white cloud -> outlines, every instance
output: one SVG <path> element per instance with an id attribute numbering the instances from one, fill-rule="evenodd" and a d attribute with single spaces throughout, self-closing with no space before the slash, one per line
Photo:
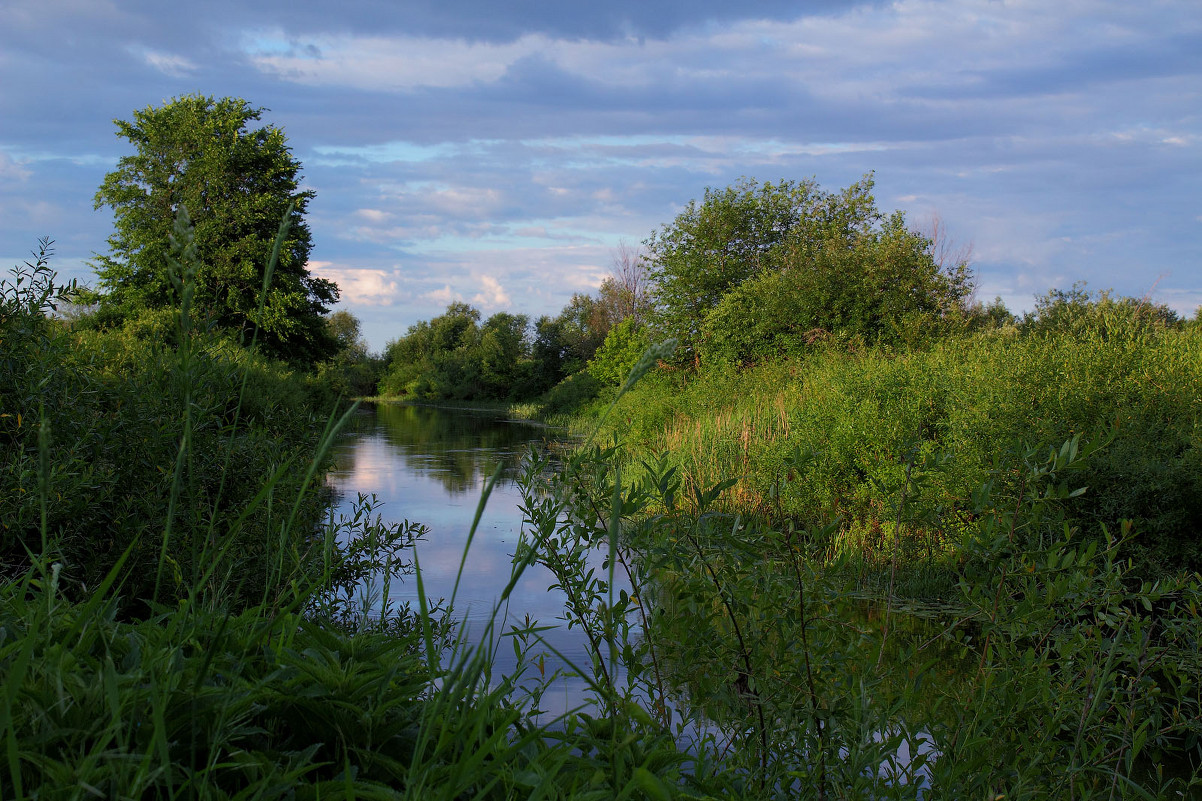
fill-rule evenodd
<path id="1" fill-rule="evenodd" d="M 448 305 L 458 297 L 457 293 L 453 292 L 449 284 L 447 284 L 440 289 L 434 290 L 423 294 L 421 297 L 443 306 Z"/>
<path id="2" fill-rule="evenodd" d="M 140 55 L 144 62 L 156 70 L 170 77 L 179 78 L 188 77 L 198 69 L 196 64 L 183 56 L 147 49 L 141 51 Z"/>
<path id="3" fill-rule="evenodd" d="M 544 36 L 530 35 L 511 43 L 469 42 L 465 40 L 409 37 L 362 37 L 342 36 L 316 37 L 304 48 L 285 46 L 286 37 L 278 32 L 255 36 L 245 45 L 252 61 L 259 69 L 298 83 L 323 86 L 345 86 L 363 89 L 399 91 L 424 87 L 449 88 L 496 81 L 519 59 L 539 52 L 548 44 Z"/>
<path id="4" fill-rule="evenodd" d="M 369 223 L 377 225 L 385 223 L 393 216 L 388 212 L 376 209 L 366 208 L 357 209 L 355 214 L 367 220 Z"/>
<path id="5" fill-rule="evenodd" d="M 14 181 L 24 182 L 32 175 L 32 171 L 24 167 L 22 162 L 14 159 L 2 151 L 0 151 L 0 179 Z"/>
<path id="6" fill-rule="evenodd" d="M 357 305 L 374 306 L 390 306 L 395 304 L 399 297 L 399 288 L 394 271 L 345 267 L 326 261 L 309 261 L 307 267 L 312 274 L 335 282 L 341 290 L 342 301 Z"/>
<path id="7" fill-rule="evenodd" d="M 1192 317 L 1202 310 L 1202 289 L 1157 289 L 1152 293 L 1152 297 L 1155 302 L 1164 303 L 1181 315 L 1187 317 Z"/>
<path id="8" fill-rule="evenodd" d="M 511 299 L 497 279 L 489 275 L 484 275 L 479 277 L 481 291 L 472 297 L 472 302 L 490 309 L 509 307 Z"/>
<path id="9" fill-rule="evenodd" d="M 1056 67 L 1091 48 L 1141 48 L 1147 43 L 1147 22 L 1123 3 L 1088 0 L 997 2 L 990 0 L 900 0 L 884 7 L 874 4 L 854 7 L 840 15 L 800 16 L 794 21 L 746 20 L 721 26 L 694 28 L 664 39 L 603 41 L 553 38 L 531 33 L 506 43 L 408 36 L 318 35 L 302 46 L 279 30 L 248 36 L 243 46 L 258 69 L 301 84 L 385 91 L 463 87 L 496 83 L 521 61 L 536 58 L 593 84 L 630 88 L 690 84 L 717 86 L 731 82 L 765 81 L 796 87 L 841 103 L 870 99 L 896 101 L 903 90 L 929 90 L 931 98 L 909 98 L 914 104 L 963 103 L 963 97 L 939 101 L 938 94 L 952 88 L 972 93 L 987 88 L 994 72 L 1010 75 L 1020 63 L 1025 70 Z M 1163 14 L 1185 13 L 1191 2 L 1166 2 Z"/>

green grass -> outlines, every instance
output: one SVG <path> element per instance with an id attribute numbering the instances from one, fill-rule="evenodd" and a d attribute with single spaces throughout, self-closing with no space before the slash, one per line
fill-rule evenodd
<path id="1" fill-rule="evenodd" d="M 662 372 L 625 395 L 609 419 L 605 433 L 619 435 L 640 457 L 667 453 L 688 481 L 707 486 L 728 475 L 741 479 L 728 496 L 734 509 L 812 525 L 841 518 L 838 546 L 873 557 L 890 541 L 893 512 L 907 464 L 925 460 L 922 490 L 909 501 L 927 520 L 905 528 L 910 552 L 938 557 L 955 550 L 966 519 L 965 499 L 986 481 L 1011 488 L 1018 477 L 1007 471 L 1031 450 L 1082 435 L 1085 441 L 1108 443 L 1089 463 L 1086 493 L 1065 508 L 1066 521 L 1087 535 L 1130 518 L 1136 526 L 1128 555 L 1144 563 L 1146 574 L 1202 565 L 1202 360 L 1202 336 L 1194 329 L 1158 331 L 1133 339 L 1020 336 L 1012 331 L 945 340 L 925 350 L 899 353 L 880 349 L 850 353 L 836 348 L 748 369 Z M 937 467 L 929 461 L 935 453 L 944 459 Z"/>
<path id="2" fill-rule="evenodd" d="M 1073 437 L 1060 448 L 1017 450 L 990 467 L 999 480 L 961 487 L 973 470 L 945 457 L 955 403 L 924 428 L 911 419 L 942 393 L 997 391 L 1001 374 L 977 384 L 950 382 L 965 363 L 1057 373 L 1056 353 L 1008 343 L 903 356 L 873 354 L 715 376 L 693 388 L 667 379 L 631 390 L 600 422 L 645 436 L 666 424 L 669 439 L 695 423 L 698 434 L 628 452 L 589 436 L 558 470 L 543 470 L 533 455 L 523 480 L 525 527 L 512 578 L 478 647 L 456 626 L 453 596 L 446 608 L 376 606 L 393 580 L 423 581 L 411 544 L 425 533 L 419 524 L 383 525 L 368 497 L 346 519 L 325 520 L 320 481 L 328 449 L 347 415 L 312 415 L 303 382 L 190 322 L 187 246 L 178 253 L 180 304 L 169 348 L 130 330 L 78 334 L 47 316 L 56 290 L 43 260 L 0 292 L 0 439 L 4 441 L 0 616 L 0 798 L 524 798 L 577 799 L 918 797 L 983 798 L 1166 798 L 1197 790 L 1202 754 L 1202 590 L 1195 575 L 1142 582 L 1122 556 L 1136 533 L 1124 526 L 1066 535 L 1066 507 L 1097 459 L 1115 451 Z M 1181 430 L 1195 400 L 1141 407 L 1149 383 L 1191 381 L 1193 339 L 1140 352 L 1073 351 L 1084 376 L 1047 381 L 1046 409 L 1121 407 L 1135 430 Z M 572 669 L 586 680 L 594 704 L 549 721 L 540 713 L 542 632 L 539 622 L 503 630 L 502 613 L 523 570 L 536 561 L 550 568 L 568 598 L 561 622 L 584 631 L 591 653 Z M 943 508 L 963 511 L 954 549 L 941 542 L 938 564 L 954 582 L 953 617 L 919 626 L 894 606 L 896 562 L 919 562 L 916 532 L 934 529 Z M 865 614 L 850 552 L 871 550 L 878 582 L 889 567 L 886 604 Z M 880 495 L 847 498 L 847 522 L 820 517 L 844 507 L 805 505 L 815 524 L 787 512 L 807 498 L 846 491 L 849 474 Z M 827 469 L 793 439 L 822 430 L 835 470 L 830 488 L 811 483 Z M 842 409 L 843 441 L 803 416 Z M 499 647 L 517 650 L 518 670 L 498 676 L 494 658 Z M 936 751 L 906 761 L 899 749 L 926 741 Z M 296 390 L 290 401 L 258 396 L 274 386 Z M 1109 381 L 1085 401 L 1078 398 L 1101 375 Z M 599 548 L 604 569 L 590 569 L 586 555 Z M 749 503 L 765 513 L 746 518 L 733 511 Z M 930 430 L 917 446 L 905 434 Z"/>

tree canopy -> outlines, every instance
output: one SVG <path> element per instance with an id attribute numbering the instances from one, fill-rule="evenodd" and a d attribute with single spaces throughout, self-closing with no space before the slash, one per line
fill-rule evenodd
<path id="1" fill-rule="evenodd" d="M 477 399 L 524 397 L 532 394 L 533 368 L 528 332 L 529 322 L 527 316 L 498 312 L 480 324 L 481 315 L 478 309 L 461 302 L 452 302 L 444 314 L 411 326 L 405 336 L 388 344 L 385 355 L 386 371 L 380 383 L 381 393 L 429 399 Z"/>
<path id="2" fill-rule="evenodd" d="M 824 192 L 812 181 L 759 184 L 751 179 L 722 190 L 707 190 L 701 203 L 691 202 L 672 224 L 665 226 L 646 242 L 656 327 L 661 334 L 678 338 L 682 357 L 741 363 L 791 352 L 818 338 L 875 343 L 915 343 L 961 311 L 971 286 L 966 263 L 942 267 L 934 260 L 931 240 L 907 228 L 901 212 L 886 217 L 876 208 L 871 174 L 839 193 Z"/>
<path id="3" fill-rule="evenodd" d="M 132 121 L 114 120 L 119 136 L 129 140 L 136 152 L 119 160 L 117 169 L 109 173 L 95 196 L 95 208 L 112 207 L 116 229 L 108 241 L 110 252 L 97 259 L 103 314 L 121 320 L 176 303 L 167 270 L 172 224 L 181 205 L 191 214 L 201 268 L 196 279 L 194 305 L 217 326 L 240 333 L 249 341 L 257 326 L 259 342 L 269 354 L 297 363 L 312 363 L 334 354 L 338 347 L 323 316 L 340 295 L 335 283 L 309 274 L 310 231 L 303 217 L 314 192 L 299 189 L 300 163 L 292 155 L 282 131 L 274 126 L 252 127 L 265 109 L 251 107 L 245 100 L 188 95 L 134 112 Z M 265 297 L 263 279 L 280 223 L 290 213 L 290 228 Z"/>

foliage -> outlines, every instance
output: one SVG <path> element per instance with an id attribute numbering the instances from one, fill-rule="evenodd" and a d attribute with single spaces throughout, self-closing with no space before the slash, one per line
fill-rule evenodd
<path id="1" fill-rule="evenodd" d="M 559 316 L 539 318 L 531 335 L 529 317 L 502 312 L 496 313 L 480 324 L 480 311 L 464 303 L 452 303 L 442 316 L 412 325 L 405 336 L 388 344 L 384 358 L 387 366 L 379 387 L 382 395 L 423 400 L 465 400 L 530 399 L 546 393 L 584 369 L 604 339 L 607 324 L 597 315 L 599 301 L 586 295 L 575 295 Z M 595 382 L 575 381 L 572 386 L 589 387 L 587 398 L 595 395 Z M 562 398 L 550 401 L 557 409 L 563 405 Z M 578 400 L 586 399 L 573 390 L 567 393 Z M 556 397 L 565 393 L 554 391 Z"/>
<path id="2" fill-rule="evenodd" d="M 611 329 L 604 342 L 588 365 L 589 374 L 604 384 L 615 387 L 620 386 L 650 344 L 648 332 L 638 325 L 635 317 L 628 317 Z"/>
<path id="3" fill-rule="evenodd" d="M 541 415 L 578 414 L 602 394 L 604 387 L 589 371 L 580 371 L 564 379 L 544 394 L 540 409 Z"/>
<path id="4" fill-rule="evenodd" d="M 37 554 L 60 563 L 62 589 L 75 596 L 94 588 L 119 559 L 125 559 L 124 587 L 138 602 L 175 600 L 200 584 L 235 607 L 260 596 L 271 549 L 265 532 L 303 553 L 322 512 L 321 494 L 306 465 L 315 431 L 309 386 L 282 365 L 251 353 L 217 334 L 198 332 L 188 324 L 187 304 L 178 312 L 147 312 L 115 329 L 71 331 L 46 316 L 50 299 L 62 295 L 43 257 L 29 289 L 43 301 L 20 304 L 25 286 L 4 287 L 5 329 L 24 332 L 16 348 L 4 337 L 5 368 L 0 374 L 0 454 L 0 495 L 8 499 L 0 508 L 0 570 L 6 577 L 20 574 Z M 182 286 L 197 269 L 189 246 L 176 252 L 190 266 L 174 268 Z M 290 492 L 296 499 L 287 509 L 271 505 L 271 491 Z M 201 554 L 219 543 L 225 555 L 221 571 Z"/>
<path id="5" fill-rule="evenodd" d="M 537 322 L 533 353 L 539 389 L 545 390 L 585 368 L 603 342 L 613 321 L 610 317 L 603 300 L 587 295 L 575 294 L 556 317 L 543 316 Z"/>
<path id="6" fill-rule="evenodd" d="M 380 386 L 380 394 L 424 400 L 456 399 L 463 400 L 519 397 L 530 393 L 533 370 L 527 317 L 502 312 L 492 315 L 480 326 L 480 311 L 466 304 L 457 302 L 449 305 L 444 314 L 429 321 L 422 321 L 410 327 L 406 336 L 389 343 L 384 356 L 386 367 Z"/>
<path id="7" fill-rule="evenodd" d="M 884 220 L 871 194 L 873 183 L 870 175 L 837 195 L 821 191 L 813 181 L 758 184 L 750 179 L 721 191 L 708 189 L 701 203 L 691 202 L 672 224 L 665 226 L 647 241 L 658 331 L 681 340 L 683 353 L 698 360 L 743 363 L 790 352 L 819 335 L 850 342 L 908 344 L 927 340 L 960 316 L 970 285 L 966 263 L 941 268 L 932 257 L 933 242 L 908 230 L 900 212 Z"/>
<path id="8" fill-rule="evenodd" d="M 1019 320 L 1014 314 L 1009 311 L 1001 297 L 997 296 L 990 304 L 975 303 L 966 310 L 966 327 L 970 330 L 974 331 L 1003 329 L 1016 326 Z"/>
<path id="9" fill-rule="evenodd" d="M 115 120 L 119 135 L 133 144 L 136 154 L 122 157 L 96 193 L 95 206 L 113 208 L 116 230 L 109 240 L 110 254 L 98 258 L 97 267 L 103 291 L 98 321 L 107 324 L 178 304 L 168 272 L 171 227 L 179 209 L 186 206 L 195 224 L 198 259 L 203 266 L 196 275 L 194 302 L 197 316 L 251 340 L 254 331 L 267 354 L 306 366 L 332 355 L 336 348 L 322 316 L 338 297 L 337 285 L 309 273 L 310 232 L 303 218 L 313 191 L 299 190 L 300 164 L 292 156 L 282 131 L 274 126 L 250 127 L 263 113 L 240 99 L 188 95 L 134 112 L 132 121 Z M 264 273 L 272 259 L 276 230 L 286 213 L 292 225 L 279 250 L 272 283 L 265 284 Z"/>
<path id="10" fill-rule="evenodd" d="M 317 381 L 321 384 L 328 386 L 333 394 L 346 398 L 376 395 L 383 368 L 383 359 L 368 352 L 368 347 L 360 332 L 360 322 L 352 313 L 340 309 L 326 317 L 327 330 L 338 344 L 338 350 L 333 357 L 317 365 Z"/>
<path id="11" fill-rule="evenodd" d="M 785 256 L 779 269 L 759 272 L 730 290 L 703 319 L 698 350 L 705 363 L 744 364 L 801 352 L 817 341 L 829 340 L 852 345 L 882 345 L 914 347 L 955 329 L 968 284 L 962 266 L 950 275 L 939 270 L 929 253 L 930 243 L 906 229 L 903 216 L 895 213 L 876 230 L 858 233 L 850 243 L 829 243 L 804 255 L 804 261 L 798 261 L 796 252 Z"/>
<path id="12" fill-rule="evenodd" d="M 0 739 L 0 795 L 39 798 L 69 789 L 113 797 L 633 798 L 1024 797 L 1169 797 L 1190 787 L 1154 772 L 1176 759 L 1196 776 L 1199 748 L 1200 589 L 1195 578 L 1137 585 L 1112 541 L 1097 549 L 1057 537 L 1058 505 L 1072 500 L 1086 453 L 1077 440 L 1012 466 L 1019 483 L 980 486 L 966 501 L 963 560 L 955 566 L 966 614 L 919 638 L 894 611 L 857 621 L 839 566 L 823 560 L 834 526 L 780 528 L 719 511 L 733 478 L 700 484 L 663 456 L 630 468 L 617 448 L 582 447 L 557 471 L 531 460 L 524 477 L 527 527 L 506 589 L 476 648 L 423 601 L 420 569 L 405 551 L 424 530 L 412 524 L 383 525 L 364 496 L 350 517 L 319 527 L 305 523 L 306 479 L 237 473 L 263 443 L 221 461 L 204 432 L 218 430 L 229 448 L 256 430 L 270 433 L 291 417 L 266 398 L 238 403 L 216 367 L 223 355 L 246 371 L 257 359 L 188 325 L 194 262 L 185 228 L 177 227 L 176 273 L 181 300 L 173 350 L 140 337 L 161 320 L 68 341 L 66 332 L 6 288 L 2 330 L 44 331 L 37 369 L 11 370 L 2 398 L 27 398 L 31 375 L 64 383 L 64 398 L 87 399 L 109 385 L 129 390 L 116 405 L 50 402 L 56 426 L 15 431 L 32 477 L 21 504 L 41 512 L 0 590 Z M 129 455 L 146 446 L 145 395 L 175 409 L 147 465 L 125 458 L 107 508 L 148 496 L 136 514 L 157 515 L 143 533 L 158 561 L 140 557 L 136 539 L 86 586 L 71 578 L 70 537 L 83 534 L 95 548 L 106 526 L 58 512 L 90 491 L 90 477 L 67 486 L 83 462 L 53 447 L 61 430 L 88 432 L 106 415 L 116 422 L 102 434 Z M 536 674 L 539 623 L 498 628 L 521 573 L 536 561 L 550 568 L 569 597 L 564 622 L 581 627 L 592 644 L 588 664 L 575 665 L 595 694 L 596 709 L 541 724 L 535 715 L 546 677 Z M 925 521 L 944 459 L 907 457 L 903 479 L 890 484 L 900 526 Z M 389 581 L 406 574 L 418 582 L 419 610 L 379 608 Z M 294 453 L 308 478 L 318 471 L 336 425 L 317 443 Z M 498 677 L 492 668 L 501 641 L 518 651 L 517 671 Z M 976 668 L 937 683 L 950 655 Z M 53 277 L 41 270 L 31 298 L 54 298 Z M 222 495 L 228 509 L 201 488 L 214 481 L 246 490 Z M 600 574 L 589 567 L 585 552 L 600 547 L 608 556 Z M 644 353 L 633 376 L 668 354 L 663 347 Z M 140 363 L 150 390 L 121 382 Z M 257 594 L 229 579 L 247 576 Z"/>
<path id="13" fill-rule="evenodd" d="M 1122 546 L 1151 574 L 1182 566 L 1202 567 L 1202 445 L 1197 436 L 1202 415 L 1202 342 L 1194 331 L 1168 329 L 1134 338 L 1021 337 L 1013 329 L 945 340 L 926 350 L 900 354 L 874 348 L 850 356 L 838 348 L 818 348 L 804 358 L 763 364 L 751 370 L 704 369 L 700 374 L 666 373 L 640 384 L 616 408 L 612 424 L 642 454 L 666 453 L 693 480 L 712 483 L 727 475 L 742 478 L 728 496 L 738 509 L 788 516 L 810 525 L 839 516 L 844 523 L 836 546 L 867 554 L 881 553 L 893 519 L 880 487 L 898 482 L 910 452 L 953 454 L 954 459 L 933 477 L 932 504 L 942 507 L 940 519 L 906 534 L 916 554 L 938 561 L 968 515 L 962 500 L 987 479 L 1008 487 L 1018 478 L 999 466 L 1025 453 L 1034 443 L 1061 440 L 1080 434 L 1111 443 L 1090 461 L 1086 494 L 1068 510 L 1068 521 L 1083 532 L 1098 532 L 1100 523 L 1115 529 L 1123 518 L 1133 519 L 1135 535 Z M 789 472 L 799 478 L 780 489 L 780 477 Z M 805 458 L 790 467 L 785 460 L 796 453 Z"/>
<path id="14" fill-rule="evenodd" d="M 1057 535 L 1058 506 L 1081 494 L 1074 486 L 1092 452 L 1073 439 L 1050 453 L 1010 466 L 1024 478 L 1016 495 L 996 494 L 988 483 L 971 492 L 973 514 L 959 565 L 948 565 L 959 581 L 955 614 L 925 622 L 878 605 L 865 611 L 844 583 L 842 566 L 823 555 L 836 524 L 801 529 L 719 512 L 714 506 L 735 481 L 698 485 L 670 464 L 667 454 L 623 467 L 619 447 L 583 446 L 556 472 L 532 464 L 524 481 L 528 534 L 520 551 L 552 571 L 567 597 L 563 621 L 586 632 L 591 663 L 579 666 L 605 714 L 622 721 L 630 717 L 629 699 L 642 699 L 646 725 L 689 744 L 695 780 L 712 793 L 755 798 L 1094 797 L 1168 798 L 1197 786 L 1197 766 L 1202 763 L 1202 690 L 1199 686 L 1202 587 L 1197 576 L 1139 583 L 1119 558 L 1116 540 L 1085 546 Z M 944 461 L 935 457 L 909 473 L 899 504 L 898 521 L 922 517 L 902 509 L 908 502 L 921 507 L 923 472 Z M 597 549 L 608 555 L 602 572 L 590 568 L 586 555 Z"/>
<path id="15" fill-rule="evenodd" d="M 1173 310 L 1162 304 L 1153 304 L 1146 300 L 1127 297 L 1115 298 L 1109 290 L 1090 294 L 1084 282 L 1077 282 L 1068 291 L 1054 289 L 1036 299 L 1034 310 L 1025 314 L 1021 322 L 1023 332 L 1032 336 L 1048 336 L 1130 341 L 1138 340 L 1161 333 L 1168 329 L 1180 329 L 1183 323 Z"/>
<path id="16" fill-rule="evenodd" d="M 550 798 L 643 798 L 650 789 L 672 798 L 684 758 L 669 738 L 644 738 L 640 729 L 580 715 L 550 726 L 535 724 L 530 700 L 519 693 L 520 675 L 492 676 L 493 646 L 470 648 L 424 602 L 419 611 L 378 605 L 390 579 L 416 570 L 403 553 L 424 530 L 418 525 L 382 525 L 369 498 L 360 497 L 353 514 L 312 532 L 312 550 L 252 514 L 265 496 L 295 510 L 304 495 L 293 496 L 276 474 L 256 486 L 260 496 L 243 500 L 237 522 L 264 544 L 267 558 L 253 575 L 260 601 L 231 614 L 232 596 L 207 578 L 244 567 L 232 541 L 201 542 L 195 555 L 205 575 L 191 576 L 173 603 L 151 609 L 146 620 L 124 618 L 122 592 L 144 593 L 148 586 L 130 581 L 132 544 L 94 585 L 70 587 L 56 540 L 65 533 L 41 524 L 42 548 L 16 576 L 0 585 L 0 668 L 6 677 L 0 705 L 0 733 L 7 755 L 0 763 L 0 795 L 6 798 L 45 797 L 70 789 L 108 797 L 239 797 L 506 798 L 521 795 Z M 193 493 L 175 491 L 158 501 L 167 507 L 168 523 L 157 535 L 160 572 L 177 568 L 170 517 L 174 508 L 182 520 L 210 513 Z M 182 466 L 195 449 L 188 431 L 203 429 L 208 415 L 184 405 L 179 461 L 163 471 L 190 482 Z M 181 380 L 194 380 L 190 331 L 179 331 Z M 42 507 L 63 501 L 45 479 L 34 491 Z M 328 431 L 308 469 L 314 471 L 333 431 Z M 154 597 L 134 595 L 135 608 Z"/>

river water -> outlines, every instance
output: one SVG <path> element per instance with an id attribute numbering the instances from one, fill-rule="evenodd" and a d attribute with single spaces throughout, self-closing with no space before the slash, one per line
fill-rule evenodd
<path id="1" fill-rule="evenodd" d="M 512 559 L 522 526 L 521 495 L 516 480 L 523 457 L 533 447 L 544 449 L 564 436 L 560 430 L 477 411 L 394 404 L 363 405 L 354 416 L 344 438 L 334 451 L 334 467 L 326 479 L 339 494 L 338 511 L 349 512 L 358 493 L 374 494 L 382 504 L 376 508 L 386 522 L 415 521 L 428 526 L 429 534 L 416 545 L 426 595 L 434 601 L 451 598 L 482 492 L 499 464 L 502 468 L 464 562 L 453 616 L 467 627 L 469 641 L 478 642 L 511 575 Z M 556 627 L 541 634 L 549 646 L 543 664 L 548 673 L 566 665 L 551 652 L 551 648 L 582 667 L 590 664 L 584 638 L 555 619 L 563 612 L 564 594 L 547 588 L 555 582 L 551 573 L 538 564 L 528 567 L 509 599 L 505 629 L 532 619 Z M 542 708 L 553 715 L 587 704 L 584 680 L 570 677 L 556 682 L 543 698 Z M 418 605 L 417 583 L 410 578 L 392 585 L 389 594 L 392 603 Z M 517 662 L 512 645 L 507 639 L 498 646 L 494 670 L 499 675 L 512 673 Z"/>

